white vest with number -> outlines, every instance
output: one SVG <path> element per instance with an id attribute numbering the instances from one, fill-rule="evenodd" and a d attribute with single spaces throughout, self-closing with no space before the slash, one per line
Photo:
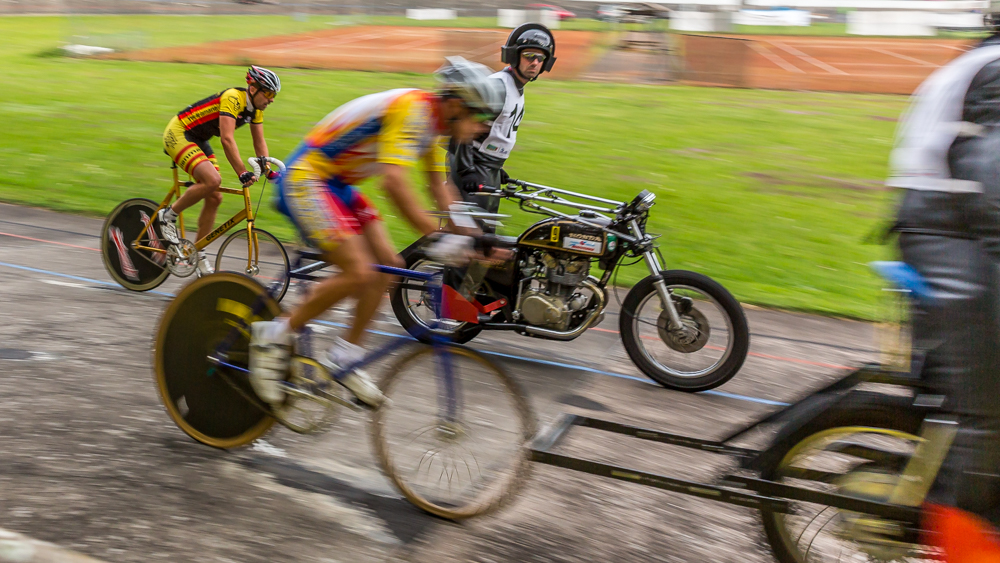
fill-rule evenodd
<path id="1" fill-rule="evenodd" d="M 1000 59 L 1000 45 L 977 48 L 967 52 L 933 73 L 914 93 L 913 100 L 901 119 L 895 147 L 891 154 L 888 186 L 908 189 L 964 193 L 983 191 L 978 182 L 953 178 L 948 163 L 948 151 L 959 136 L 978 135 L 979 126 L 963 121 L 964 99 L 974 78 L 987 64 Z"/>
<path id="2" fill-rule="evenodd" d="M 483 141 L 473 141 L 473 147 L 482 153 L 500 159 L 507 159 L 513 149 L 516 142 L 517 130 L 524 114 L 524 94 L 519 91 L 514 78 L 509 71 L 499 71 L 491 76 L 500 78 L 506 86 L 506 95 L 502 112 L 493 123 L 490 133 Z"/>

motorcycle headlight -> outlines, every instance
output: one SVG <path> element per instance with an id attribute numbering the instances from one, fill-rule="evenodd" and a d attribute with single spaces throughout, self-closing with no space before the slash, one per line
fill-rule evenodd
<path id="1" fill-rule="evenodd" d="M 644 189 L 633 201 L 633 209 L 637 212 L 641 213 L 650 209 L 656 198 L 655 194 Z"/>

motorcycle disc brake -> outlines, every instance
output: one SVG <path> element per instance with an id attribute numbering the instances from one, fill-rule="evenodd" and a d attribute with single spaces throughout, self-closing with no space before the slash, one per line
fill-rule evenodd
<path id="1" fill-rule="evenodd" d="M 679 329 L 669 329 L 670 320 L 668 311 L 663 310 L 657 320 L 657 327 L 660 338 L 671 349 L 684 353 L 693 353 L 703 348 L 709 340 L 711 331 L 709 321 L 697 308 L 692 306 L 685 313 L 680 315 L 683 327 Z"/>

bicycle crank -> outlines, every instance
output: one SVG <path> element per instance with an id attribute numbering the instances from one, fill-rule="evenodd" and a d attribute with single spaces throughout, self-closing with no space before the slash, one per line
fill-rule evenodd
<path id="1" fill-rule="evenodd" d="M 190 241 L 182 238 L 180 243 L 171 245 L 167 250 L 166 255 L 167 257 L 166 266 L 170 273 L 178 277 L 187 277 L 193 274 L 197 270 L 198 252 L 196 246 Z"/>

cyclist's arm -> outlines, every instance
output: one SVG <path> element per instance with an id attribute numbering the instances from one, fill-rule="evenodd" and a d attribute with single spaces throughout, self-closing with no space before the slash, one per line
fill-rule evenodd
<path id="1" fill-rule="evenodd" d="M 250 129 L 256 157 L 265 157 L 269 156 L 268 149 L 263 129 L 263 123 L 250 123 Z"/>
<path id="2" fill-rule="evenodd" d="M 440 171 L 428 170 L 427 175 L 429 189 L 438 209 L 444 211 L 448 210 L 452 202 L 459 201 L 459 194 L 456 188 L 450 181 L 446 179 L 444 173 Z"/>
<path id="3" fill-rule="evenodd" d="M 423 235 L 427 235 L 437 231 L 437 224 L 435 220 L 424 212 L 423 205 L 418 201 L 407 177 L 408 168 L 401 165 L 382 163 L 382 186 L 389 197 L 410 224 Z"/>
<path id="4" fill-rule="evenodd" d="M 220 140 L 227 159 L 238 176 L 247 171 L 241 160 L 240 154 L 235 139 L 234 134 L 236 127 L 236 119 L 227 115 L 219 115 Z"/>
<path id="5" fill-rule="evenodd" d="M 437 140 L 422 157 L 423 162 L 427 177 L 429 190 L 439 210 L 447 211 L 452 203 L 461 201 L 459 193 L 452 182 L 446 178 L 446 167 L 445 160 L 446 150 L 442 139 Z"/>

